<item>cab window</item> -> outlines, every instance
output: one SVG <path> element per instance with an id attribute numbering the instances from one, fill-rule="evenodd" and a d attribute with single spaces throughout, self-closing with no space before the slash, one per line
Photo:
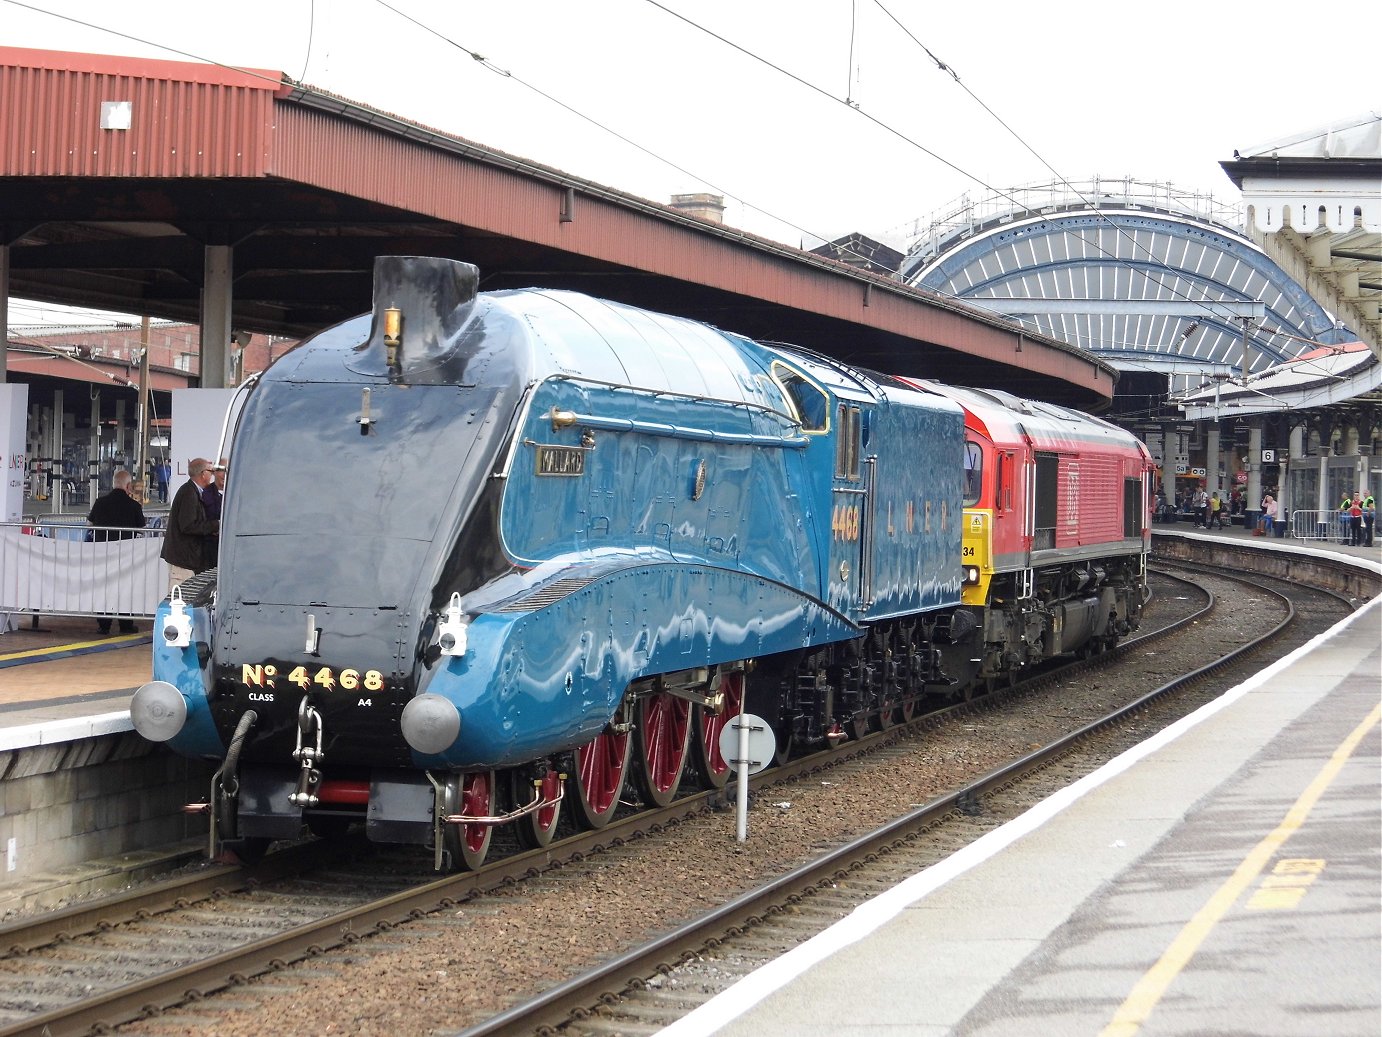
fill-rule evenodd
<path id="1" fill-rule="evenodd" d="M 835 473 L 836 478 L 857 481 L 860 477 L 860 461 L 862 450 L 862 426 L 860 407 L 841 403 L 837 418 L 837 441 Z"/>
<path id="2" fill-rule="evenodd" d="M 800 373 L 780 363 L 773 363 L 773 375 L 789 400 L 804 432 L 825 432 L 828 428 L 829 409 L 826 393 Z"/>
<path id="3" fill-rule="evenodd" d="M 983 468 L 983 453 L 980 444 L 973 441 L 966 441 L 964 457 L 964 506 L 969 507 L 977 505 L 981 497 Z"/>

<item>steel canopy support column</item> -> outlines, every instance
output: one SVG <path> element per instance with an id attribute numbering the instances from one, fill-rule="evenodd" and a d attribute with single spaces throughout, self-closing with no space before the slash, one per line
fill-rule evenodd
<path id="1" fill-rule="evenodd" d="M 1263 490 L 1261 477 L 1263 426 L 1260 418 L 1252 418 L 1250 422 L 1248 452 L 1248 481 L 1246 490 L 1245 513 L 1247 522 L 1254 522 L 1261 516 L 1261 505 Z"/>
<path id="2" fill-rule="evenodd" d="M 1345 426 L 1342 438 L 1343 454 L 1354 459 L 1354 474 L 1348 491 L 1351 495 L 1366 487 L 1368 480 L 1368 457 L 1362 455 L 1360 450 L 1362 435 L 1362 431 L 1356 419 Z"/>
<path id="3" fill-rule="evenodd" d="M 10 266 L 10 246 L 6 243 L 0 243 L 0 384 L 5 384 L 7 380 L 8 318 L 8 305 L 10 294 L 9 274 Z"/>
<path id="4" fill-rule="evenodd" d="M 204 245 L 204 277 L 201 298 L 201 337 L 200 384 L 202 388 L 226 388 L 229 384 L 229 349 L 233 292 L 233 245 Z"/>
<path id="5" fill-rule="evenodd" d="M 1304 428 L 1299 425 L 1290 427 L 1286 455 L 1283 460 L 1281 484 L 1282 504 L 1282 515 L 1289 515 L 1289 511 L 1302 510 L 1312 510 L 1300 499 L 1301 495 L 1296 492 L 1304 472 Z"/>
<path id="6" fill-rule="evenodd" d="M 1206 436 L 1206 472 L 1207 490 L 1210 494 L 1221 492 L 1222 488 L 1220 477 L 1221 461 L 1220 431 L 1218 421 L 1210 421 Z"/>

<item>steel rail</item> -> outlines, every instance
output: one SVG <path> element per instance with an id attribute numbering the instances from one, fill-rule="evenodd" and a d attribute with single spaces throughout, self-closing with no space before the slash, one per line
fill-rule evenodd
<path id="1" fill-rule="evenodd" d="M 449 875 L 224 952 L 164 974 L 101 992 L 0 1029 L 0 1037 L 51 1037 L 87 1033 L 158 1014 L 175 1004 L 198 998 L 335 947 L 396 926 L 633 839 L 708 810 L 724 789 L 701 791 L 659 809 L 642 812 L 549 846 L 500 859 L 477 871 Z M 335 850 L 325 840 L 276 852 L 252 870 L 223 865 L 196 876 L 166 880 L 153 886 L 0 928 L 0 945 L 18 953 L 72 937 L 76 932 L 113 927 L 131 919 L 185 906 L 307 870 Z M 930 712 L 915 719 L 783 764 L 751 779 L 753 788 L 769 787 L 837 766 L 895 741 L 907 733 L 927 729 L 1001 703 L 1017 693 L 1070 673 L 1110 662 L 1125 650 L 1204 616 L 1215 607 L 1212 593 L 1205 608 L 1170 626 L 1135 639 L 1103 655 L 1038 674 L 1016 686 Z M 759 894 L 736 900 L 710 916 L 734 919 L 731 926 L 751 923 Z M 809 878 L 816 866 L 804 866 L 766 888 L 790 896 L 795 885 L 805 890 L 821 880 Z M 970 786 L 937 802 L 942 813 L 975 790 Z M 893 824 L 888 830 L 923 824 L 928 807 Z M 633 951 L 610 964 L 636 973 L 638 957 Z M 657 945 L 678 946 L 695 935 L 668 934 Z M 572 990 L 590 985 L 573 980 Z M 826 861 L 843 858 L 840 850 Z"/>
<path id="2" fill-rule="evenodd" d="M 970 812 L 977 801 L 1046 767 L 1085 740 L 1210 675 L 1277 636 L 1297 619 L 1294 607 L 1288 598 L 1269 588 L 1259 588 L 1283 601 L 1287 616 L 1267 632 L 1202 667 L 1178 677 L 1098 719 L 915 810 L 822 856 L 668 933 L 504 1011 L 484 1022 L 461 1031 L 455 1037 L 488 1037 L 503 1033 L 558 1033 L 561 1023 L 591 1015 L 590 1006 L 686 959 L 776 913 L 788 909 L 802 897 L 831 884 L 896 843 L 914 839 L 953 812 Z M 1209 603 L 1174 627 L 1198 620 L 1214 608 L 1213 594 Z"/>

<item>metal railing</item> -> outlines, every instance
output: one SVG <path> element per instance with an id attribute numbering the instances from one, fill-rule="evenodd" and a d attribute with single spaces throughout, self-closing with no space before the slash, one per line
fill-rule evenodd
<path id="1" fill-rule="evenodd" d="M 160 556 L 163 534 L 162 528 L 92 527 L 52 516 L 20 523 L 0 523 L 0 634 L 9 629 L 12 615 L 112 616 L 122 618 L 151 617 L 168 589 L 169 571 Z"/>
<path id="2" fill-rule="evenodd" d="M 1349 528 L 1344 522 L 1349 517 L 1338 511 L 1296 510 L 1291 513 L 1290 535 L 1295 539 L 1310 540 L 1329 540 L 1339 543 L 1347 543 L 1349 539 Z"/>

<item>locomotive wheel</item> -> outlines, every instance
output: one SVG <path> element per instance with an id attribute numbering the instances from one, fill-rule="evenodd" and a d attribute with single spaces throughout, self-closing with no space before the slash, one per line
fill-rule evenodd
<path id="1" fill-rule="evenodd" d="M 686 764 L 691 733 L 691 702 L 664 692 L 644 697 L 638 701 L 636 725 L 640 772 L 645 793 L 656 806 L 665 806 L 675 798 Z"/>
<path id="2" fill-rule="evenodd" d="M 856 741 L 865 737 L 870 731 L 870 721 L 875 715 L 866 710 L 862 710 L 853 714 L 844 726 L 851 739 Z"/>
<path id="3" fill-rule="evenodd" d="M 495 776 L 493 771 L 476 771 L 457 776 L 453 775 L 448 780 L 449 799 L 448 812 L 476 816 L 488 816 L 495 813 Z M 478 870 L 483 864 L 488 852 L 493 832 L 492 826 L 479 824 L 448 824 L 443 827 L 445 845 L 454 866 L 461 866 L 469 870 Z"/>
<path id="4" fill-rule="evenodd" d="M 917 696 L 913 694 L 904 694 L 897 705 L 896 712 L 896 722 L 902 724 L 908 723 L 916 716 Z"/>
<path id="5" fill-rule="evenodd" d="M 720 753 L 719 744 L 720 734 L 728 723 L 741 712 L 743 698 L 743 673 L 737 672 L 724 676 L 721 687 L 723 698 L 720 712 L 711 712 L 703 706 L 696 707 L 693 740 L 694 745 L 693 764 L 701 787 L 709 789 L 723 788 L 731 776 L 733 769 Z"/>
<path id="6" fill-rule="evenodd" d="M 576 790 L 574 819 L 587 829 L 599 829 L 605 827 L 613 817 L 626 781 L 632 746 L 632 741 L 628 732 L 616 733 L 608 727 L 598 737 L 575 751 L 575 765 L 571 778 Z"/>
<path id="7" fill-rule="evenodd" d="M 559 800 L 554 805 L 542 808 L 517 820 L 513 827 L 520 845 L 526 849 L 544 848 L 550 844 L 555 834 L 560 817 L 561 805 Z M 534 794 L 534 779 L 541 782 L 537 789 L 544 801 L 551 801 L 557 796 L 561 786 L 560 774 L 554 769 L 548 768 L 539 780 L 517 771 L 510 772 L 512 805 L 516 808 L 531 802 Z"/>

